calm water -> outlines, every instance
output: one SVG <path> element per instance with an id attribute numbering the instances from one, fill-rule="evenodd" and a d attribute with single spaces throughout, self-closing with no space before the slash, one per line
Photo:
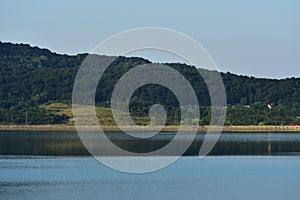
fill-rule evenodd
<path id="1" fill-rule="evenodd" d="M 226 200 L 241 199 L 251 200 L 256 199 L 299 199 L 300 192 L 299 188 L 300 172 L 300 133 L 245 133 L 223 133 L 219 141 L 209 156 L 203 159 L 192 156 L 198 153 L 204 134 L 200 133 L 185 154 L 190 156 L 181 157 L 178 161 L 166 168 L 156 172 L 145 174 L 129 174 L 116 171 L 106 167 L 91 157 L 83 146 L 75 132 L 12 131 L 1 131 L 0 136 L 0 199 L 109 199 L 130 199 L 134 200 L 145 199 L 168 199 L 177 200 L 188 199 L 222 199 Z M 157 135 L 149 140 L 136 140 L 120 133 L 112 132 L 107 135 L 113 142 L 122 148 L 137 152 L 145 152 L 157 149 L 166 144 L 174 137 L 174 133 L 162 133 Z M 128 162 L 134 158 L 128 157 Z M 165 157 L 158 157 L 155 159 L 162 159 Z"/>
<path id="2" fill-rule="evenodd" d="M 85 155 L 89 155 L 89 153 L 82 144 L 76 132 L 68 131 L 0 131 L 0 155 Z M 300 154 L 300 133 L 222 133 L 221 137 L 210 154 L 211 155 L 281 155 Z M 150 152 L 161 148 L 170 142 L 176 133 L 174 132 L 162 132 L 149 139 L 137 139 L 129 136 L 121 132 L 110 132 L 106 134 L 110 139 L 113 142 L 121 148 L 134 152 Z M 205 133 L 199 133 L 190 147 L 185 154 L 190 156 L 194 155 L 198 155 Z M 106 155 L 109 154 L 110 151 L 105 142 L 100 142 L 95 145 Z M 172 155 L 172 151 L 168 153 Z M 93 140 L 92 135 L 90 140 Z"/>
<path id="3" fill-rule="evenodd" d="M 195 157 L 183 157 L 171 166 L 159 171 L 147 174 L 129 174 L 118 172 L 103 166 L 91 157 L 58 157 L 20 156 L 0 156 L 0 199 L 4 200 L 9 199 L 99 199 L 111 200 L 125 199 L 138 200 L 143 199 L 147 200 L 164 199 L 180 200 L 187 199 L 197 199 L 214 200 L 219 199 L 228 200 L 241 199 L 245 200 L 262 199 L 280 200 L 285 199 L 299 199 L 300 192 L 299 188 L 300 172 L 300 156 L 211 156 L 201 160 Z"/>

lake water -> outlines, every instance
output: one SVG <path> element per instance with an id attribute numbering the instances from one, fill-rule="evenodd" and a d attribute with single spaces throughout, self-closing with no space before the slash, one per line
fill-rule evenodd
<path id="1" fill-rule="evenodd" d="M 131 174 L 119 172 L 104 166 L 88 154 L 74 132 L 2 131 L 0 135 L 0 199 L 109 199 L 152 199 L 170 199 L 174 200 L 191 199 L 222 199 L 226 200 L 241 199 L 249 200 L 256 199 L 299 199 L 300 193 L 299 187 L 300 173 L 300 133 L 266 133 L 262 134 L 252 133 L 242 134 L 224 133 L 210 155 L 203 159 L 192 156 L 197 152 L 203 138 L 204 134 L 200 133 L 186 154 L 173 164 L 166 168 L 155 172 L 144 174 Z M 153 145 L 157 148 L 174 137 L 174 133 L 162 133 L 148 142 L 144 141 L 142 150 L 133 147 L 135 142 L 118 133 L 110 133 L 109 137 L 120 146 L 136 151 L 149 151 L 154 147 L 147 147 Z M 155 159 L 164 159 L 163 155 Z M 128 162 L 134 158 L 128 157 Z"/>
<path id="2" fill-rule="evenodd" d="M 138 200 L 143 199 L 147 200 L 164 199 L 180 200 L 187 199 L 197 199 L 214 200 L 219 199 L 228 200 L 241 199 L 245 200 L 262 199 L 280 200 L 285 199 L 299 199 L 300 192 L 299 188 L 300 172 L 300 156 L 211 156 L 201 160 L 195 157 L 183 157 L 172 165 L 162 170 L 156 172 L 145 174 L 128 174 L 115 171 L 104 166 L 91 157 L 75 157 L 5 156 L 1 156 L 0 161 L 0 199 L 4 200 L 9 199 L 100 199 L 111 200 L 125 199 Z"/>
<path id="3" fill-rule="evenodd" d="M 0 131 L 0 155 L 58 155 L 62 156 L 71 155 L 90 155 L 81 142 L 76 132 L 72 131 Z M 217 144 L 211 152 L 210 155 L 281 155 L 300 154 L 300 133 L 222 133 Z M 170 142 L 176 133 L 174 132 L 162 132 L 149 139 L 138 139 L 127 135 L 121 132 L 108 132 L 107 135 L 114 144 L 128 151 L 140 153 L 153 151 L 161 148 Z M 204 133 L 198 133 L 194 141 L 184 155 L 192 156 L 197 155 L 205 135 Z M 110 149 L 107 147 L 106 142 L 97 141 L 97 146 L 104 155 L 109 155 Z M 94 140 L 92 133 L 91 135 L 91 141 Z M 172 151 L 168 153 L 172 155 Z"/>

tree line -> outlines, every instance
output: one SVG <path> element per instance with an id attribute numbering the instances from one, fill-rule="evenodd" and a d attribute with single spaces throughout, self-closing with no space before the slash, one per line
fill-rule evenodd
<path id="1" fill-rule="evenodd" d="M 64 123 L 68 120 L 68 116 L 54 114 L 42 108 L 41 105 L 51 102 L 58 102 L 71 103 L 73 85 L 78 69 L 88 54 L 79 54 L 74 56 L 57 54 L 45 49 L 30 46 L 26 44 L 16 44 L 0 42 L 0 124 L 47 124 Z M 241 76 L 229 73 L 221 73 L 226 91 L 228 105 L 226 123 L 233 125 L 281 124 L 300 123 L 300 78 L 293 77 L 279 80 L 273 79 L 265 79 L 245 76 Z M 130 100 L 130 110 L 132 115 L 137 116 L 144 116 L 148 115 L 150 106 L 158 103 L 163 105 L 168 113 L 167 124 L 177 124 L 180 120 L 180 113 L 179 104 L 174 94 L 165 87 L 155 84 L 148 84 L 136 90 Z M 109 102 L 115 85 L 121 76 L 137 65 L 150 63 L 150 61 L 140 58 L 134 57 L 130 58 L 126 57 L 118 57 L 108 68 L 99 82 L 96 92 L 96 103 L 101 106 L 110 106 Z M 207 73 L 216 73 L 216 72 L 200 69 L 185 64 L 175 63 L 164 63 L 175 69 L 183 75 L 190 83 L 197 95 L 200 107 L 201 124 L 208 124 L 210 117 L 210 97 L 205 82 L 197 70 L 202 70 Z M 266 106 L 271 103 L 275 106 L 271 109 Z"/>

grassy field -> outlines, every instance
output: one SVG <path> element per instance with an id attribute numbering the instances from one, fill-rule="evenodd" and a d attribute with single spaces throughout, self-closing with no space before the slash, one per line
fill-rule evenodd
<path id="1" fill-rule="evenodd" d="M 74 124 L 74 120 L 72 112 L 72 106 L 71 104 L 57 103 L 53 103 L 49 104 L 45 104 L 40 107 L 54 114 L 59 115 L 65 115 L 69 117 L 68 125 L 72 125 Z M 116 125 L 115 121 L 114 121 L 112 113 L 110 108 L 103 107 L 99 106 L 96 106 L 96 112 L 98 119 L 99 123 L 102 125 L 108 125 L 106 126 Z M 150 120 L 151 119 L 147 116 L 143 117 L 133 117 L 133 120 L 139 125 L 145 125 L 149 124 Z M 81 111 L 84 112 L 84 111 L 85 110 Z"/>
<path id="2" fill-rule="evenodd" d="M 50 130 L 54 129 L 61 130 L 65 130 L 74 129 L 74 119 L 72 113 L 72 104 L 56 103 L 50 103 L 52 104 L 47 104 L 40 106 L 43 108 L 54 114 L 59 115 L 68 115 L 69 119 L 68 123 L 59 125 L 41 125 L 25 126 L 21 125 L 17 126 L 18 125 L 8 126 L 0 126 L 0 129 L 5 130 L 13 130 L 18 129 L 22 130 L 26 129 L 31 130 L 39 129 L 44 130 Z M 224 126 L 223 129 L 224 132 L 300 132 L 300 126 L 256 126 L 250 125 L 252 126 Z M 110 108 L 103 107 L 99 106 L 96 106 L 96 112 L 99 122 L 103 129 L 110 130 L 119 130 L 113 118 Z M 147 125 L 149 124 L 150 120 L 148 116 L 146 117 L 133 117 L 133 119 L 137 125 L 145 125 L 140 127 L 141 130 L 147 129 Z M 177 131 L 179 126 L 168 125 L 162 130 L 167 131 Z M 207 131 L 208 126 L 199 126 L 198 131 Z M 84 112 L 84 110 L 81 111 Z M 90 128 L 93 129 L 93 127 Z M 130 129 L 130 127 L 127 128 Z"/>

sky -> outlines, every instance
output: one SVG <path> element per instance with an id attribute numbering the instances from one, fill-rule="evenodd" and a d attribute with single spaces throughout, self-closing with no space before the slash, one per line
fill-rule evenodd
<path id="1" fill-rule="evenodd" d="M 300 77 L 300 1 L 296 0 L 254 0 L 250 1 L 230 0 L 223 1 L 212 0 L 208 1 L 200 0 L 185 1 L 181 0 L 153 0 L 149 1 L 141 0 L 103 0 L 99 1 L 53 0 L 46 1 L 34 0 L 21 1 L 11 0 L 0 0 L 0 40 L 5 42 L 24 43 L 49 49 L 55 52 L 67 54 L 73 54 L 89 52 L 98 44 L 107 38 L 118 33 L 129 29 L 145 27 L 159 27 L 172 29 L 183 33 L 191 37 L 203 46 L 208 52 L 215 62 L 220 71 L 258 77 L 275 78 Z M 161 54 L 158 58 L 148 57 L 154 61 L 167 62 L 172 61 L 176 62 L 176 58 Z"/>

